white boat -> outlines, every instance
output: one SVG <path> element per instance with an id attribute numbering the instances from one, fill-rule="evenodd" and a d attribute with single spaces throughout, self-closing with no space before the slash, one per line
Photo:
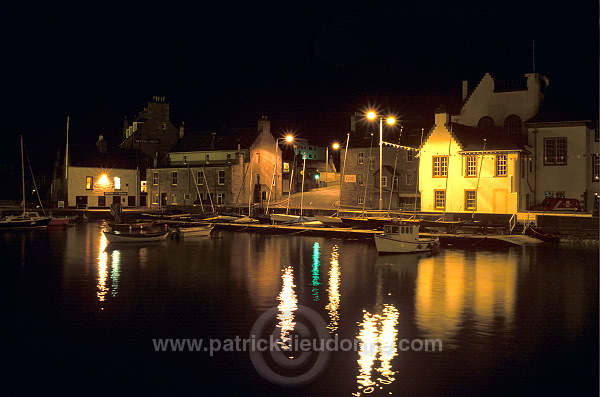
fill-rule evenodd
<path id="1" fill-rule="evenodd" d="M 419 237 L 419 225 L 386 224 L 383 228 L 383 234 L 375 235 L 375 241 L 378 253 L 409 253 L 433 251 L 439 249 L 440 245 L 439 237 L 435 236 L 424 238 Z"/>
<path id="2" fill-rule="evenodd" d="M 288 222 L 299 218 L 299 215 L 278 214 L 270 214 L 270 218 L 272 222 L 277 222 L 279 223 L 284 222 Z"/>
<path id="3" fill-rule="evenodd" d="M 108 231 L 103 231 L 109 243 L 114 243 L 149 242 L 163 241 L 167 238 L 169 234 L 168 230 L 154 233 L 123 233 Z"/>
<path id="4" fill-rule="evenodd" d="M 213 229 L 214 229 L 214 225 L 209 225 L 205 226 L 199 226 L 185 227 L 177 228 L 175 232 L 176 236 L 181 236 L 185 238 L 194 237 L 202 237 L 209 236 Z"/>
<path id="5" fill-rule="evenodd" d="M 51 219 L 49 216 L 41 216 L 36 212 L 27 212 L 25 207 L 26 203 L 25 186 L 24 156 L 23 139 L 21 135 L 21 151 L 22 191 L 22 213 L 18 215 L 9 215 L 0 219 L 0 230 L 9 229 L 22 229 L 46 227 L 50 223 Z"/>

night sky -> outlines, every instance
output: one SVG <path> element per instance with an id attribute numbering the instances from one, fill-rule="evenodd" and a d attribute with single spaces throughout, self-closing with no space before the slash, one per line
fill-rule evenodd
<path id="1" fill-rule="evenodd" d="M 478 80 L 486 73 L 518 77 L 532 70 L 532 43 L 535 39 L 535 69 L 550 79 L 549 93 L 566 105 L 587 112 L 590 118 L 598 118 L 598 1 L 544 2 L 402 2 L 358 2 L 320 0 L 296 2 L 142 2 L 70 2 L 12 1 L 2 6 L 2 108 L 7 151 L 18 155 L 18 136 L 23 133 L 36 162 L 51 167 L 56 150 L 64 146 L 66 116 L 71 118 L 71 138 L 73 142 L 93 144 L 100 133 L 114 146 L 119 142 L 123 117 L 136 115 L 154 95 L 164 96 L 171 105 L 171 121 L 177 126 L 182 122 L 201 130 L 229 127 L 254 127 L 262 114 L 270 117 L 274 134 L 290 129 L 317 144 L 325 144 L 348 133 L 351 114 L 373 104 L 407 118 L 432 117 L 436 106 L 460 98 L 461 80 Z"/>

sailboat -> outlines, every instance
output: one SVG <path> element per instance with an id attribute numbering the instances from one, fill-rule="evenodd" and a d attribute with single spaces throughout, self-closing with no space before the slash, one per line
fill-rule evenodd
<path id="1" fill-rule="evenodd" d="M 11 229 L 24 229 L 45 227 L 51 222 L 51 217 L 41 216 L 36 212 L 26 211 L 25 183 L 23 139 L 21 135 L 21 149 L 22 171 L 22 213 L 19 215 L 10 215 L 0 219 L 0 230 Z"/>

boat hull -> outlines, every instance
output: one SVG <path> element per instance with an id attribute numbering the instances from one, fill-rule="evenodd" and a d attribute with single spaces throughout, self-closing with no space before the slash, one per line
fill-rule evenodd
<path id="1" fill-rule="evenodd" d="M 148 242 L 152 242 L 163 241 L 169 236 L 169 231 L 160 232 L 156 233 L 116 233 L 112 232 L 104 231 L 104 233 L 109 243 L 129 243 Z"/>
<path id="2" fill-rule="evenodd" d="M 41 218 L 39 219 L 15 219 L 4 221 L 0 221 L 0 230 L 30 229 L 35 228 L 42 228 L 47 227 L 51 220 L 51 218 Z"/>
<path id="3" fill-rule="evenodd" d="M 210 235 L 213 229 L 213 225 L 209 226 L 204 226 L 192 227 L 180 228 L 176 231 L 177 235 L 185 238 L 196 237 L 205 237 Z"/>
<path id="4" fill-rule="evenodd" d="M 378 253 L 413 253 L 434 251 L 439 249 L 440 244 L 438 239 L 419 239 L 419 241 L 408 241 L 390 237 L 383 235 L 375 235 L 375 242 Z"/>

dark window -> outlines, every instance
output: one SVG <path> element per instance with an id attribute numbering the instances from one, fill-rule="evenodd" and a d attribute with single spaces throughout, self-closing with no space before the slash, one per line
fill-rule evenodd
<path id="1" fill-rule="evenodd" d="M 522 131 L 522 122 L 519 116 L 515 115 L 510 115 L 505 119 L 504 124 L 504 128 L 507 132 L 512 133 L 521 133 Z"/>
<path id="2" fill-rule="evenodd" d="M 494 121 L 491 117 L 487 116 L 485 116 L 481 118 L 478 123 L 478 128 L 481 129 L 491 129 L 495 127 L 495 125 Z"/>
<path id="3" fill-rule="evenodd" d="M 557 138 L 544 138 L 544 165 L 567 165 L 567 137 L 559 137 Z"/>

